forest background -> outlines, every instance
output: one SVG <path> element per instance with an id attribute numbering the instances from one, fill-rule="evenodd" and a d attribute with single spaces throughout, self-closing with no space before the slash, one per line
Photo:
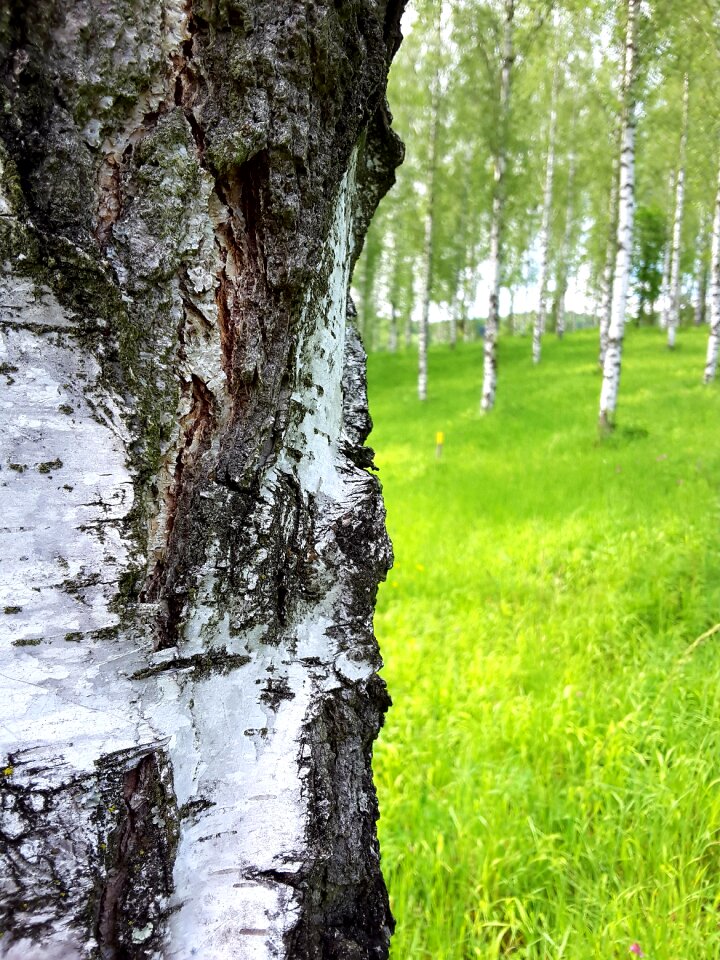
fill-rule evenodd
<path id="1" fill-rule="evenodd" d="M 407 149 L 406 160 L 371 229 L 353 283 L 362 334 L 369 350 L 370 408 L 397 563 L 379 597 L 377 628 L 394 703 L 376 752 L 383 864 L 398 925 L 392 948 L 397 960 L 489 958 L 714 958 L 720 950 L 720 722 L 717 648 L 720 614 L 718 394 L 707 365 L 720 314 L 717 205 L 720 152 L 720 11 L 714 0 L 689 4 L 676 0 L 513 3 L 509 0 L 417 0 L 405 16 L 405 40 L 391 75 L 390 105 Z M 596 433 L 604 345 L 617 281 L 621 142 L 630 114 L 634 125 L 632 216 L 619 412 L 612 432 Z M 479 415 L 495 274 L 500 281 L 497 402 L 491 416 Z M 627 75 L 629 13 L 635 15 L 634 64 Z M 504 84 L 508 21 L 513 25 L 510 72 Z M 501 182 L 500 243 L 495 236 Z"/>

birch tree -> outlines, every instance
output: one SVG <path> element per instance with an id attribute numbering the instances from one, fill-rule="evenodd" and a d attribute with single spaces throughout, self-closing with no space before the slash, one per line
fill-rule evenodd
<path id="1" fill-rule="evenodd" d="M 712 235 L 710 292 L 710 328 L 704 377 L 704 383 L 709 383 L 715 379 L 720 343 L 720 170 L 719 172 Z"/>
<path id="2" fill-rule="evenodd" d="M 623 82 L 623 111 L 620 162 L 617 248 L 612 291 L 612 305 L 604 363 L 599 412 L 599 423 L 601 431 L 612 430 L 617 402 L 622 356 L 622 350 L 633 238 L 634 197 L 635 175 L 635 155 L 637 44 L 637 31 L 640 0 L 623 0 L 627 18 Z"/>
<path id="3" fill-rule="evenodd" d="M 575 183 L 577 168 L 577 155 L 575 142 L 576 120 L 576 112 L 573 108 L 570 139 L 570 148 L 564 233 L 560 249 L 559 264 L 557 275 L 557 294 L 556 335 L 561 340 L 565 332 L 566 300 L 568 284 L 568 261 L 571 255 L 571 246 L 574 223 Z"/>
<path id="4" fill-rule="evenodd" d="M 598 359 L 600 370 L 604 369 L 605 359 L 607 352 L 609 332 L 612 315 L 615 272 L 618 252 L 618 223 L 620 184 L 620 166 L 618 149 L 618 161 L 613 170 L 612 181 L 609 200 L 609 229 L 600 298 L 599 331 L 599 352 Z"/>
<path id="5" fill-rule="evenodd" d="M 370 751 L 388 703 L 371 623 L 376 586 L 391 562 L 379 485 L 370 473 L 363 347 L 346 319 L 349 275 L 371 215 L 402 154 L 383 101 L 388 62 L 398 43 L 402 2 L 364 3 L 362 17 L 329 0 L 214 3 L 38 1 L 0 10 L 0 329 L 3 513 L 2 542 L 0 844 L 2 952 L 6 957 L 249 960 L 310 957 L 385 958 L 393 924 L 379 867 Z"/>
<path id="6" fill-rule="evenodd" d="M 670 236 L 665 244 L 663 258 L 663 262 L 661 288 L 662 308 L 660 316 L 659 325 L 661 330 L 667 330 L 670 308 L 671 299 L 670 295 L 672 256 L 672 237 Z M 674 170 L 669 174 L 668 189 L 668 196 L 674 198 L 675 194 L 675 172 Z"/>
<path id="7" fill-rule="evenodd" d="M 680 317 L 680 259 L 685 191 L 686 161 L 689 107 L 689 77 L 686 72 L 683 83 L 683 98 L 682 121 L 678 168 L 675 180 L 675 199 L 670 266 L 669 301 L 667 320 L 668 348 L 674 349 L 676 341 L 676 332 Z"/>
<path id="8" fill-rule="evenodd" d="M 541 359 L 541 345 L 547 317 L 548 283 L 550 248 L 550 230 L 553 205 L 553 189 L 557 127 L 557 107 L 559 76 L 559 69 L 556 62 L 553 73 L 546 168 L 542 207 L 542 219 L 540 235 L 540 257 L 539 302 L 533 328 L 533 363 L 538 364 Z"/>
<path id="9" fill-rule="evenodd" d="M 483 352 L 483 378 L 481 408 L 483 412 L 489 412 L 494 407 L 497 383 L 497 339 L 499 331 L 499 301 L 502 270 L 502 252 L 505 178 L 507 157 L 507 144 L 510 110 L 511 80 L 514 57 L 514 32 L 515 0 L 504 0 L 503 37 L 500 84 L 498 127 L 493 158 L 493 187 L 490 238 L 490 263 L 491 275 L 488 318 L 485 332 Z"/>
<path id="10" fill-rule="evenodd" d="M 434 235 L 436 196 L 436 181 L 438 157 L 440 95 L 440 79 L 439 70 L 437 66 L 433 79 L 431 107 L 432 112 L 427 206 L 425 214 L 425 232 L 423 249 L 422 268 L 423 286 L 418 334 L 418 397 L 422 402 L 427 398 L 427 389 L 428 375 L 427 360 L 429 333 L 429 314 L 433 283 L 434 261 Z M 441 6 L 437 15 L 435 42 L 439 48 L 440 38 Z"/>

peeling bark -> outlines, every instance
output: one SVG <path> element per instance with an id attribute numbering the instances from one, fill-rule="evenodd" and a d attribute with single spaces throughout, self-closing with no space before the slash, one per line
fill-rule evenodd
<path id="1" fill-rule="evenodd" d="M 0 12 L 0 243 L 6 252 L 0 276 L 0 368 L 6 387 L 1 426 L 3 500 L 0 642 L 3 769 L 0 778 L 1 955 L 31 957 L 35 944 L 63 958 L 373 958 L 386 956 L 393 923 L 379 867 L 370 756 L 388 702 L 371 622 L 376 590 L 391 561 L 379 483 L 371 473 L 363 351 L 348 315 L 348 283 L 370 219 L 402 156 L 383 97 L 389 63 L 397 47 L 402 0 L 294 3 L 289 0 L 40 2 Z"/>

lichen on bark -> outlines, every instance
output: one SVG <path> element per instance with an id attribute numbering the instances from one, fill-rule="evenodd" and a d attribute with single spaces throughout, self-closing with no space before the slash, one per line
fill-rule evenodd
<path id="1" fill-rule="evenodd" d="M 0 16 L 0 226 L 3 254 L 0 357 L 9 379 L 0 479 L 10 508 L 3 531 L 4 606 L 19 612 L 0 618 L 0 656 L 4 678 L 2 828 L 14 841 L 0 856 L 7 875 L 0 954 L 43 948 L 96 957 L 237 957 L 381 957 L 386 955 L 392 922 L 379 868 L 370 756 L 387 701 L 371 622 L 376 590 L 391 561 L 379 484 L 371 472 L 363 351 L 347 318 L 349 276 L 373 212 L 402 156 L 384 99 L 387 70 L 398 43 L 402 0 L 319 0 L 301 6 L 289 0 L 39 1 L 29 7 L 13 1 Z"/>

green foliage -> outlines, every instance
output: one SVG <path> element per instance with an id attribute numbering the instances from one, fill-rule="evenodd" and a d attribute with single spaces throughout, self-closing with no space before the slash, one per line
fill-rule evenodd
<path id="1" fill-rule="evenodd" d="M 665 215 L 661 208 L 641 206 L 636 210 L 633 261 L 633 274 L 639 298 L 638 321 L 643 319 L 646 305 L 654 305 L 659 296 L 662 282 L 663 253 L 667 240 Z"/>
<path id="2" fill-rule="evenodd" d="M 401 327 L 412 313 L 422 269 L 423 225 L 432 192 L 434 209 L 432 301 L 446 313 L 454 308 L 461 314 L 473 313 L 476 299 L 484 311 L 488 292 L 477 289 L 487 255 L 493 186 L 493 157 L 502 128 L 499 112 L 499 84 L 504 0 L 413 0 L 405 24 L 406 38 L 392 68 L 389 95 L 396 127 L 407 144 L 407 162 L 399 172 L 397 188 L 385 199 L 356 273 L 354 285 L 368 345 L 384 345 L 391 301 L 400 312 Z M 506 172 L 502 284 L 514 289 L 527 283 L 536 258 L 552 79 L 557 64 L 562 78 L 558 104 L 558 139 L 551 228 L 551 263 L 557 285 L 580 272 L 592 292 L 598 292 L 603 274 L 610 228 L 609 199 L 618 151 L 619 92 L 623 54 L 625 3 L 612 0 L 516 0 L 515 44 Z M 720 149 L 720 29 L 715 2 L 685 3 L 681 0 L 654 0 L 642 4 L 638 43 L 640 65 L 636 168 L 638 207 L 663 214 L 666 239 L 671 235 L 674 198 L 667 184 L 678 167 L 683 77 L 687 72 L 690 84 L 690 115 L 681 258 L 682 285 L 688 290 L 707 267 L 714 193 Z M 438 159 L 431 179 L 430 148 L 434 110 L 432 89 L 438 89 Z M 636 275 L 635 294 L 648 298 L 655 270 L 646 262 Z M 366 331 L 374 323 L 382 332 L 373 339 Z M 648 234 L 641 240 L 645 255 L 651 253 Z"/>
<path id="3" fill-rule="evenodd" d="M 720 619 L 720 553 L 717 543 L 720 393 L 700 385 L 706 334 L 688 329 L 677 352 L 668 354 L 656 329 L 628 330 L 623 378 L 625 427 L 601 444 L 587 432 L 597 405 L 596 332 L 579 332 L 560 343 L 548 342 L 542 369 L 527 363 L 527 341 L 517 337 L 500 344 L 504 387 L 492 418 L 477 417 L 478 344 L 460 345 L 453 355 L 437 346 L 430 354 L 430 395 L 425 407 L 416 404 L 412 355 L 370 357 L 370 393 L 378 455 L 397 561 L 380 595 L 376 626 L 386 662 L 384 674 L 395 702 L 376 750 L 375 768 L 380 798 L 383 863 L 398 924 L 393 949 L 394 960 L 604 960 L 625 958 L 636 941 L 650 960 L 719 957 L 720 793 L 716 761 L 720 752 L 719 635 L 692 643 Z M 435 431 L 445 432 L 444 457 L 435 459 Z"/>

